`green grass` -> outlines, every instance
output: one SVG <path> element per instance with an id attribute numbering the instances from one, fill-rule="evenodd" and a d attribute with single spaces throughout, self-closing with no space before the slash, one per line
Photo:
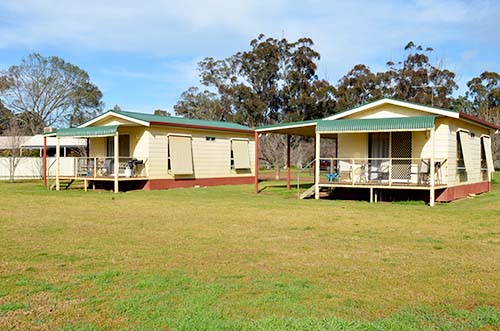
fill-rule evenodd
<path id="1" fill-rule="evenodd" d="M 494 184 L 492 193 L 431 208 L 422 204 L 406 203 L 371 204 L 357 201 L 296 200 L 296 191 L 287 192 L 283 187 L 269 187 L 256 196 L 249 185 L 145 192 L 141 191 L 122 193 L 70 191 L 48 192 L 38 183 L 0 183 L 0 329 L 85 331 L 104 330 L 486 330 L 500 330 L 500 184 Z"/>

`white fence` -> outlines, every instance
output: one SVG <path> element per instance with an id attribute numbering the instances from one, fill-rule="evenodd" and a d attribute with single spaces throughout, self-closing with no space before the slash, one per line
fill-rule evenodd
<path id="1" fill-rule="evenodd" d="M 14 173 L 14 179 L 43 179 L 43 157 L 21 157 Z M 75 157 L 60 157 L 60 176 L 73 176 L 75 173 Z M 0 157 L 0 180 L 10 180 L 10 171 L 9 171 L 11 159 L 10 157 Z M 56 157 L 47 157 L 48 177 L 55 178 L 55 165 Z"/>

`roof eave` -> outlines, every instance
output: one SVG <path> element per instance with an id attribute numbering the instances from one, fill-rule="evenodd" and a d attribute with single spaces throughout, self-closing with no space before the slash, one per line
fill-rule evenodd
<path id="1" fill-rule="evenodd" d="M 459 114 L 459 118 L 465 120 L 472 122 L 475 124 L 478 124 L 484 127 L 486 127 L 492 130 L 500 130 L 500 126 L 498 126 L 488 121 L 484 120 L 472 115 L 461 112 Z"/>
<path id="2" fill-rule="evenodd" d="M 418 131 L 422 132 L 431 130 L 431 128 L 418 128 L 414 129 L 386 129 L 358 130 L 351 130 L 341 131 L 337 130 L 333 131 L 327 131 L 323 130 L 321 131 L 317 131 L 317 133 L 322 134 L 329 134 L 350 133 L 362 133 L 383 132 L 407 132 L 412 131 L 410 132 Z"/>
<path id="3" fill-rule="evenodd" d="M 384 98 L 352 109 L 324 118 L 324 120 L 335 120 L 364 111 L 380 106 L 384 104 L 389 104 L 421 111 L 425 112 L 439 115 L 454 118 L 459 118 L 459 114 L 456 112 L 426 106 L 398 100 L 388 98 Z"/>
<path id="4" fill-rule="evenodd" d="M 281 126 L 266 127 L 260 128 L 256 128 L 255 131 L 260 133 L 264 132 L 268 132 L 280 130 L 291 129 L 304 127 L 315 126 L 318 124 L 315 122 L 313 123 L 302 124 L 288 125 L 285 124 Z"/>
<path id="5" fill-rule="evenodd" d="M 88 127 L 97 122 L 108 117 L 112 116 L 132 122 L 146 127 L 150 126 L 150 122 L 139 120 L 130 116 L 119 114 L 113 111 L 109 111 L 107 112 L 102 114 L 93 119 L 86 122 L 79 126 L 77 127 L 80 128 Z"/>

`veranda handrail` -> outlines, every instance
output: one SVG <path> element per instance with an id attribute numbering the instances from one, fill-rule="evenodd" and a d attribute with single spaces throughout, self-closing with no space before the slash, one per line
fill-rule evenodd
<path id="1" fill-rule="evenodd" d="M 297 172 L 297 196 L 300 200 L 300 176 L 305 170 L 310 168 L 313 163 L 314 165 L 315 159 L 312 160 L 305 165 L 307 166 L 302 167 L 300 171 Z"/>

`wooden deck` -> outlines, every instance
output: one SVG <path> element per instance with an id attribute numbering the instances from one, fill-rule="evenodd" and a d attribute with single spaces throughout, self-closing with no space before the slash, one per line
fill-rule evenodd
<path id="1" fill-rule="evenodd" d="M 328 187 L 335 188 L 333 187 L 352 188 L 364 188 L 387 189 L 393 189 L 416 190 L 430 190 L 431 186 L 428 184 L 409 183 L 397 182 L 393 182 L 389 184 L 388 182 L 373 182 L 375 181 L 367 182 L 356 183 L 348 182 L 333 182 L 323 181 L 319 183 L 319 187 Z M 446 184 L 435 184 L 434 189 L 440 189 L 448 187 Z"/>
<path id="2" fill-rule="evenodd" d="M 71 180 L 92 181 L 114 181 L 114 177 L 112 176 L 88 177 L 90 176 L 60 176 L 59 179 L 62 180 Z M 128 181 L 149 180 L 149 177 L 140 176 L 132 177 L 119 176 L 117 181 Z"/>

